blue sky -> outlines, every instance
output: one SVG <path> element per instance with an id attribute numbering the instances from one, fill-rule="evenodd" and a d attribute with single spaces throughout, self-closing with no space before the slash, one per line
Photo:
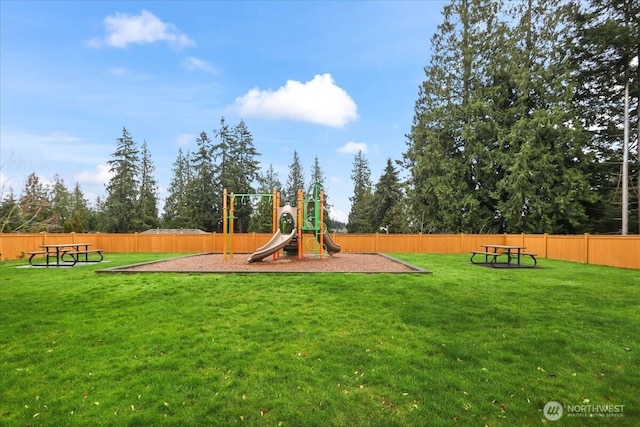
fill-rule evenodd
<path id="1" fill-rule="evenodd" d="M 47 184 L 57 172 L 71 190 L 78 182 L 90 202 L 103 195 L 109 176 L 107 166 L 124 126 L 139 145 L 146 140 L 154 163 L 162 207 L 178 150 L 195 151 L 198 133 L 218 129 L 222 117 L 232 126 L 244 120 L 254 139 L 264 170 L 272 164 L 285 185 L 294 150 L 298 151 L 307 181 L 316 155 L 325 174 L 327 195 L 335 218 L 346 222 L 353 190 L 350 176 L 355 154 L 361 149 L 369 162 L 374 184 L 382 174 L 387 158 L 399 159 L 405 149 L 424 66 L 429 63 L 430 39 L 440 21 L 444 1 L 343 2 L 339 1 L 262 2 L 170 1 L 139 2 L 85 1 L 0 1 L 0 188 L 4 197 L 10 187 L 19 196 L 27 176 L 34 172 Z"/>

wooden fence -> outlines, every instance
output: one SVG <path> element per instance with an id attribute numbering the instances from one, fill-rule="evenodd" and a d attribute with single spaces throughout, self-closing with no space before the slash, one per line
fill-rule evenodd
<path id="1" fill-rule="evenodd" d="M 480 249 L 480 245 L 489 243 L 527 246 L 527 252 L 537 253 L 540 258 L 544 258 L 635 269 L 640 269 L 640 235 L 625 236 L 579 235 L 532 235 L 528 234 L 512 235 L 501 234 L 491 235 L 485 234 L 479 235 L 461 234 L 449 235 L 427 234 L 393 235 L 381 234 L 332 234 L 332 239 L 341 246 L 343 253 L 363 253 L 466 253 Z M 37 251 L 40 244 L 71 243 L 88 243 L 109 253 L 143 252 L 190 253 L 210 252 L 221 253 L 225 251 L 224 236 L 219 233 L 181 234 L 146 234 L 111 234 L 42 233 L 38 234 L 0 234 L 0 257 L 4 260 L 23 259 L 28 251 Z M 270 239 L 270 234 L 234 234 L 232 245 L 234 253 L 250 253 Z M 313 251 L 313 237 L 307 234 L 304 239 L 307 250 Z"/>

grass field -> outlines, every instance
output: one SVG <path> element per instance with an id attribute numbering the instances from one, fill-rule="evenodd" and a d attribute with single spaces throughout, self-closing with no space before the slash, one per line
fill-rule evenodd
<path id="1" fill-rule="evenodd" d="M 535 269 L 494 269 L 470 265 L 466 255 L 396 255 L 400 259 L 433 271 L 427 275 L 361 274 L 95 274 L 95 270 L 170 256 L 166 254 L 106 254 L 104 263 L 63 269 L 14 268 L 26 261 L 0 263 L 0 425 L 13 426 L 415 426 L 640 425 L 640 272 L 547 260 Z M 566 405 L 617 405 L 620 417 L 579 417 L 566 415 Z M 556 422 L 546 420 L 541 409 L 551 399 L 565 404 L 565 416 Z"/>

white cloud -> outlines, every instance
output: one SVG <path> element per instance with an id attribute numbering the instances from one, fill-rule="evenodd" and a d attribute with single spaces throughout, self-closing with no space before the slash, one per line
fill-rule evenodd
<path id="1" fill-rule="evenodd" d="M 337 152 L 345 154 L 356 154 L 361 151 L 365 155 L 368 151 L 368 147 L 366 143 L 360 142 L 349 141 L 344 145 L 338 148 Z"/>
<path id="2" fill-rule="evenodd" d="M 179 146 L 182 147 L 194 142 L 197 137 L 196 135 L 188 133 L 184 133 L 179 135 L 176 140 Z"/>
<path id="3" fill-rule="evenodd" d="M 186 35 L 180 32 L 174 24 L 164 22 L 149 11 L 144 10 L 138 15 L 130 15 L 121 13 L 117 13 L 112 16 L 107 16 L 104 20 L 106 31 L 106 36 L 102 39 L 92 39 L 87 42 L 88 46 L 95 47 L 108 46 L 113 47 L 124 48 L 133 43 L 142 44 L 148 44 L 160 41 L 166 41 L 177 47 L 193 46 L 196 43 Z"/>
<path id="4" fill-rule="evenodd" d="M 191 71 L 200 71 L 208 73 L 217 74 L 217 69 L 206 61 L 200 59 L 192 56 L 189 56 L 182 61 L 182 66 L 187 69 Z"/>
<path id="5" fill-rule="evenodd" d="M 332 206 L 329 209 L 331 217 L 331 218 L 343 223 L 348 223 L 348 213 L 345 212 Z"/>
<path id="6" fill-rule="evenodd" d="M 358 118 L 357 105 L 344 89 L 338 87 L 330 74 L 315 75 L 312 80 L 304 83 L 292 80 L 288 80 L 285 85 L 275 91 L 267 90 L 251 89 L 246 95 L 236 98 L 234 106 L 242 115 L 260 117 L 270 119 L 285 119 L 315 123 L 332 127 L 342 127 Z"/>
<path id="7" fill-rule="evenodd" d="M 128 70 L 124 68 L 120 67 L 112 67 L 107 70 L 107 73 L 112 76 L 121 77 L 126 75 L 129 74 Z"/>
<path id="8" fill-rule="evenodd" d="M 90 185 L 106 185 L 111 178 L 112 174 L 108 165 L 101 164 L 97 165 L 95 170 L 92 171 L 84 170 L 76 174 L 74 177 L 81 186 L 82 188 L 83 184 Z"/>

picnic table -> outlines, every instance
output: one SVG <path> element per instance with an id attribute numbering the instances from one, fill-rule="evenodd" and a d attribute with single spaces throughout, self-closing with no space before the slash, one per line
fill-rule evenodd
<path id="1" fill-rule="evenodd" d="M 65 243 L 61 244 L 43 244 L 38 246 L 43 250 L 37 251 L 27 252 L 30 256 L 29 261 L 30 265 L 35 266 L 55 267 L 72 266 L 79 262 L 89 263 L 90 262 L 101 262 L 103 259 L 102 249 L 89 249 L 92 243 Z M 44 256 L 44 262 L 37 262 L 34 258 L 40 255 Z M 95 254 L 96 256 L 89 256 Z"/>
<path id="2" fill-rule="evenodd" d="M 534 268 L 537 264 L 536 253 L 525 252 L 526 246 L 512 245 L 490 244 L 479 245 L 485 250 L 481 251 L 472 251 L 470 260 L 473 264 L 488 265 L 495 268 L 499 267 L 516 268 Z M 478 260 L 477 256 L 480 256 L 480 260 Z"/>

